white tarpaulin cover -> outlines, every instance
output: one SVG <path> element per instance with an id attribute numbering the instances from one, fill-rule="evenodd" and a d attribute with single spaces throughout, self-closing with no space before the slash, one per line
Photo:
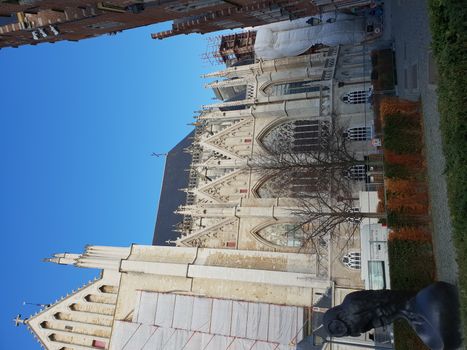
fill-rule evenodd
<path id="1" fill-rule="evenodd" d="M 300 307 L 285 306 L 261 303 L 256 303 L 163 293 L 158 293 L 139 291 L 137 295 L 137 302 L 132 322 L 115 321 L 111 342 L 111 350 L 269 350 L 296 350 L 296 344 L 303 339 L 304 309 Z"/>
<path id="2" fill-rule="evenodd" d="M 255 28 L 257 31 L 254 49 L 257 58 L 266 59 L 272 59 L 297 56 L 305 52 L 313 45 L 320 44 L 331 46 L 360 43 L 365 37 L 365 32 L 364 19 L 356 16 L 338 13 L 336 18 L 336 13 L 324 13 L 322 16 L 322 23 L 317 25 L 310 25 L 307 21 L 311 17 L 301 18 L 296 20 L 279 22 L 257 27 Z M 337 20 L 332 23 L 326 23 L 328 19 Z"/>

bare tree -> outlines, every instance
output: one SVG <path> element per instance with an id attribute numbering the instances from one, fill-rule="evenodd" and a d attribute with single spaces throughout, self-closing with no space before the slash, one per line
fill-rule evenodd
<path id="1" fill-rule="evenodd" d="M 292 234 L 300 240 L 303 247 L 311 247 L 315 252 L 319 252 L 322 245 L 326 242 L 337 240 L 341 242 L 349 242 L 357 231 L 360 223 L 364 218 L 383 218 L 384 214 L 361 212 L 356 205 L 356 184 L 365 178 L 365 169 L 372 165 L 360 155 L 352 151 L 344 129 L 328 127 L 321 128 L 321 132 L 315 143 L 302 147 L 297 151 L 292 145 L 293 140 L 272 142 L 268 144 L 268 152 L 256 156 L 250 163 L 252 169 L 268 179 L 270 188 L 277 196 L 293 198 L 297 201 L 297 209 L 293 213 L 297 218 L 297 223 L 288 235 Z"/>
<path id="2" fill-rule="evenodd" d="M 298 175 L 309 174 L 321 178 L 329 178 L 335 181 L 343 176 L 352 179 L 351 168 L 357 166 L 363 166 L 368 165 L 368 161 L 359 156 L 349 147 L 351 143 L 347 138 L 345 129 L 328 126 L 321 128 L 319 136 L 305 146 L 294 147 L 291 140 L 274 140 L 267 145 L 268 152 L 256 155 L 250 164 L 253 169 L 260 172 L 261 174 L 273 176 L 284 172 L 293 175 L 295 171 Z"/>

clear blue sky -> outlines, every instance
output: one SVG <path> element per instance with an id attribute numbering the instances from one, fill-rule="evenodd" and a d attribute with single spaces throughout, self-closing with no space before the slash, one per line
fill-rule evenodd
<path id="1" fill-rule="evenodd" d="M 127 246 L 132 243 L 151 244 L 164 163 L 163 159 L 150 156 L 151 152 L 166 152 L 189 132 L 194 113 L 203 104 L 211 102 L 212 93 L 204 88 L 200 74 L 218 69 L 201 60 L 200 56 L 208 45 L 204 36 L 196 35 L 175 37 L 164 41 L 150 40 L 150 32 L 167 28 L 159 25 L 124 32 L 114 36 L 105 36 L 75 43 L 67 42 L 0 50 L 1 148 L 1 202 L 2 271 L 0 337 L 0 350 L 20 350 L 39 349 L 39 345 L 24 327 L 16 329 L 11 321 L 18 313 L 28 316 L 39 308 L 22 305 L 23 300 L 38 303 L 50 303 L 96 276 L 98 271 L 42 263 L 41 259 L 57 252 L 81 252 L 86 244 L 94 244 Z"/>

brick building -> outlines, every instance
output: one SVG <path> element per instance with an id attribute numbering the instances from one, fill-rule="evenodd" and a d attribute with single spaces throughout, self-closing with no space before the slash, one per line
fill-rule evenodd
<path id="1" fill-rule="evenodd" d="M 22 45 L 65 40 L 76 41 L 105 34 L 114 34 L 120 31 L 170 20 L 174 21 L 171 30 L 153 34 L 153 38 L 160 39 L 180 34 L 199 33 L 207 33 L 219 30 L 254 26 L 316 14 L 329 9 L 330 4 L 335 8 L 358 6 L 370 2 L 360 0 L 346 1 L 317 0 L 313 1 L 297 0 L 261 0 L 257 1 L 247 0 L 159 0 L 155 1 L 145 0 L 115 0 L 111 2 L 84 0 L 61 1 L 57 0 L 0 0 L 0 47 L 17 47 Z"/>

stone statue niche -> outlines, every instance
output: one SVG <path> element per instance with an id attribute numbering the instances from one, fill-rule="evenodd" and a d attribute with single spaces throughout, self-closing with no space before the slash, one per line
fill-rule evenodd
<path id="1" fill-rule="evenodd" d="M 426 346 L 433 350 L 443 350 L 459 349 L 461 345 L 459 306 L 457 288 L 449 283 L 441 282 L 436 282 L 416 293 L 387 290 L 364 290 L 351 293 L 346 296 L 341 304 L 326 311 L 323 318 L 323 327 L 330 337 L 358 336 L 374 328 L 387 326 L 398 319 L 405 319 L 411 326 Z"/>

